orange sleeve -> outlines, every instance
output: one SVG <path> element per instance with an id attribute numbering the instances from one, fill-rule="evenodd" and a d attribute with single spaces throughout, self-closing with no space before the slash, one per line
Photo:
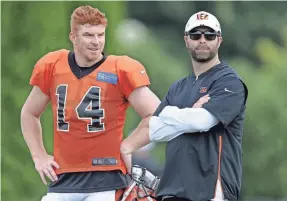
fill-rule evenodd
<path id="1" fill-rule="evenodd" d="M 120 87 L 125 97 L 128 98 L 131 93 L 137 88 L 142 86 L 146 86 L 150 85 L 149 77 L 148 76 L 144 66 L 138 61 L 131 58 L 127 56 L 123 56 L 118 59 L 117 63 L 119 70 L 118 74 Z"/>
<path id="2" fill-rule="evenodd" d="M 38 86 L 41 90 L 44 93 L 49 96 L 50 94 L 50 87 L 51 79 L 53 71 L 53 67 L 55 64 L 57 60 L 57 58 L 55 54 L 53 53 L 48 53 L 38 60 L 34 67 L 31 78 L 30 79 L 30 85 L 34 86 Z"/>

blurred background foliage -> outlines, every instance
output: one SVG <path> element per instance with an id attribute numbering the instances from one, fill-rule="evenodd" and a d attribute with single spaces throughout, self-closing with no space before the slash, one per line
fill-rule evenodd
<path id="1" fill-rule="evenodd" d="M 287 93 L 287 2 L 162 2 L 73 2 L 2 2 L 1 19 L 2 81 L 2 114 L 1 125 L 2 171 L 1 188 L 3 201 L 39 201 L 46 192 L 46 186 L 42 184 L 40 178 L 35 170 L 30 154 L 21 134 L 20 123 L 20 110 L 31 89 L 28 84 L 33 67 L 36 61 L 47 52 L 63 48 L 68 49 L 72 47 L 68 38 L 70 15 L 76 7 L 88 4 L 98 8 L 104 12 L 108 18 L 109 22 L 106 41 L 106 54 L 123 54 L 131 56 L 144 64 L 152 82 L 151 89 L 162 99 L 173 82 L 191 72 L 190 60 L 183 41 L 183 31 L 188 18 L 194 13 L 200 10 L 204 10 L 212 13 L 218 17 L 223 30 L 223 43 L 220 49 L 220 58 L 227 61 L 239 74 L 246 83 L 249 89 L 249 96 L 247 108 L 243 142 L 244 152 L 244 170 L 243 185 L 241 201 L 287 201 L 287 134 Z M 49 107 L 42 117 L 45 147 L 51 154 L 53 143 L 51 110 Z M 125 132 L 125 136 L 139 123 L 140 119 L 133 110 L 129 108 Z M 165 155 L 165 144 L 158 144 L 152 153 L 162 165 Z"/>

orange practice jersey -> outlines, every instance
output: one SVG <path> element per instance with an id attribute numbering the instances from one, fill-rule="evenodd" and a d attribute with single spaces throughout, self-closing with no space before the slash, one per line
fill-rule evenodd
<path id="1" fill-rule="evenodd" d="M 56 170 L 57 174 L 68 172 L 101 171 L 120 170 L 126 174 L 126 168 L 120 157 L 120 144 L 122 140 L 126 109 L 128 108 L 127 98 L 133 90 L 141 86 L 146 86 L 150 84 L 148 76 L 143 65 L 139 62 L 127 56 L 108 56 L 101 65 L 89 74 L 79 79 L 74 74 L 68 60 L 69 54 L 69 50 L 58 50 L 60 51 L 51 52 L 41 58 L 35 65 L 30 82 L 31 85 L 39 87 L 43 93 L 49 96 L 51 101 L 54 121 L 54 157 L 60 168 Z"/>

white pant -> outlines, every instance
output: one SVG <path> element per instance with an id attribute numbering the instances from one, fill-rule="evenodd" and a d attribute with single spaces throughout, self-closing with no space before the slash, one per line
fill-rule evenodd
<path id="1" fill-rule="evenodd" d="M 111 191 L 110 191 L 91 193 L 48 193 L 43 197 L 42 197 L 41 201 L 115 201 L 115 190 Z"/>

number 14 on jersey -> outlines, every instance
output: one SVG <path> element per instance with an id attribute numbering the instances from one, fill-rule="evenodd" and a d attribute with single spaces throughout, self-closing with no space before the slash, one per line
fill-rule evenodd
<path id="1" fill-rule="evenodd" d="M 91 86 L 87 91 L 78 105 L 75 109 L 78 119 L 86 119 L 90 120 L 90 124 L 87 124 L 87 132 L 99 132 L 104 130 L 104 123 L 101 123 L 101 119 L 104 118 L 104 110 L 100 108 L 100 102 L 101 88 L 96 86 Z M 56 90 L 56 94 L 58 98 L 57 109 L 57 130 L 66 132 L 69 131 L 69 124 L 70 123 L 65 120 L 65 112 L 67 95 L 68 89 L 68 85 L 63 84 L 58 86 Z"/>

